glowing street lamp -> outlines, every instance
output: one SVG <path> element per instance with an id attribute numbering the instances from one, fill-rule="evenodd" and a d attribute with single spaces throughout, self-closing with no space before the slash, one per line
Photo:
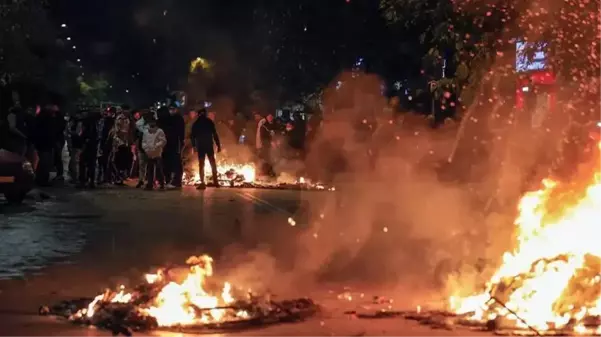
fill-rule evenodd
<path id="1" fill-rule="evenodd" d="M 67 37 L 66 39 L 67 41 L 71 41 L 71 37 Z"/>
<path id="2" fill-rule="evenodd" d="M 61 24 L 62 29 L 63 28 L 67 28 L 67 26 L 64 22 L 63 24 Z"/>

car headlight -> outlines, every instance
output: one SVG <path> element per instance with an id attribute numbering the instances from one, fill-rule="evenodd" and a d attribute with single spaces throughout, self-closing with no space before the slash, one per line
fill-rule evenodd
<path id="1" fill-rule="evenodd" d="M 28 161 L 24 161 L 22 165 L 22 169 L 27 173 L 32 174 L 34 174 L 34 172 L 32 164 Z"/>

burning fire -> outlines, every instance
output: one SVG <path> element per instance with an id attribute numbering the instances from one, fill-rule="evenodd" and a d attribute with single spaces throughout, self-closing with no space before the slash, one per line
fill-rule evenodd
<path id="1" fill-rule="evenodd" d="M 484 293 L 466 298 L 450 297 L 450 307 L 457 313 L 468 314 L 471 319 L 490 321 L 502 317 L 515 326 L 540 331 L 563 329 L 577 333 L 601 333 L 599 322 L 601 314 L 601 177 L 597 164 L 593 177 L 581 188 L 566 189 L 560 183 L 550 180 L 543 181 L 543 188 L 524 195 L 519 204 L 519 215 L 515 222 L 517 229 L 517 249 L 504 254 L 502 264 L 488 283 Z"/>
<path id="2" fill-rule="evenodd" d="M 139 308 L 140 313 L 154 318 L 160 327 L 187 326 L 221 322 L 227 320 L 248 318 L 248 313 L 243 310 L 237 310 L 230 316 L 230 306 L 237 301 L 232 294 L 232 285 L 226 281 L 219 295 L 213 295 L 207 289 L 207 279 L 213 275 L 213 260 L 210 256 L 204 255 L 197 257 L 190 257 L 186 262 L 190 267 L 189 272 L 181 283 L 170 281 L 163 270 L 159 270 L 154 274 L 146 274 L 146 285 L 151 288 L 156 288 L 157 293 L 152 302 L 143 304 Z M 130 293 L 126 292 L 125 287 L 121 286 L 118 292 L 107 291 L 99 295 L 85 308 L 76 313 L 73 318 L 87 317 L 89 319 L 93 319 L 99 308 L 106 303 L 135 303 L 139 301 L 139 294 L 134 291 Z"/>
<path id="3" fill-rule="evenodd" d="M 235 164 L 219 161 L 217 164 L 217 168 L 219 179 L 219 183 L 224 186 L 234 184 L 251 183 L 255 181 L 256 177 L 256 170 L 254 165 L 250 164 Z M 194 172 L 193 176 L 189 177 L 184 173 L 183 180 L 189 184 L 199 184 L 201 181 L 200 175 L 197 168 Z M 205 182 L 212 182 L 212 176 L 211 167 L 207 159 L 205 162 L 204 172 Z"/>

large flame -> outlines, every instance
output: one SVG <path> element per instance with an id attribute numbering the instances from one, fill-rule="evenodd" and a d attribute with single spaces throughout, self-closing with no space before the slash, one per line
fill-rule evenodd
<path id="1" fill-rule="evenodd" d="M 519 215 L 515 222 L 517 229 L 517 249 L 504 254 L 502 264 L 487 285 L 486 291 L 481 294 L 465 298 L 450 297 L 450 305 L 456 313 L 472 313 L 471 318 L 478 320 L 492 320 L 498 317 L 505 317 L 516 326 L 544 331 L 555 329 L 566 329 L 577 333 L 592 332 L 601 333 L 597 323 L 590 323 L 598 320 L 601 313 L 601 190 L 599 166 L 597 161 L 594 173 L 583 187 L 565 186 L 553 180 L 544 180 L 542 189 L 525 194 L 519 204 Z"/>
<path id="2" fill-rule="evenodd" d="M 237 301 L 232 294 L 232 287 L 230 283 L 225 282 L 220 294 L 211 294 L 207 289 L 207 279 L 213 275 L 213 261 L 210 256 L 205 255 L 197 257 L 191 257 L 186 261 L 190 266 L 189 272 L 182 282 L 167 281 L 164 271 L 160 270 L 154 274 L 147 274 L 145 278 L 148 285 L 160 284 L 159 292 L 154 299 L 151 304 L 140 307 L 141 313 L 155 318 L 159 326 L 163 327 L 184 326 L 221 322 L 226 318 L 227 306 Z M 135 292 L 128 293 L 122 285 L 119 292 L 108 291 L 99 295 L 84 309 L 77 313 L 75 317 L 86 317 L 92 319 L 102 303 L 129 303 L 136 300 Z M 248 317 L 248 313 L 242 310 L 235 312 L 235 317 L 242 318 Z"/>

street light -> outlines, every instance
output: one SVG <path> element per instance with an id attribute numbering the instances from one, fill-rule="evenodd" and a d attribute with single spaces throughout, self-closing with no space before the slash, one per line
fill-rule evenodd
<path id="1" fill-rule="evenodd" d="M 67 41 L 71 41 L 71 37 L 67 37 L 66 39 Z"/>
<path id="2" fill-rule="evenodd" d="M 64 23 L 62 24 L 61 25 L 62 28 L 66 28 L 68 26 Z"/>
<path id="3" fill-rule="evenodd" d="M 129 89 L 126 89 L 125 92 L 128 93 L 129 93 Z"/>
<path id="4" fill-rule="evenodd" d="M 76 49 L 77 47 L 75 45 L 71 48 L 73 49 Z"/>
<path id="5" fill-rule="evenodd" d="M 77 62 L 81 62 L 81 58 L 80 60 L 78 57 Z"/>

